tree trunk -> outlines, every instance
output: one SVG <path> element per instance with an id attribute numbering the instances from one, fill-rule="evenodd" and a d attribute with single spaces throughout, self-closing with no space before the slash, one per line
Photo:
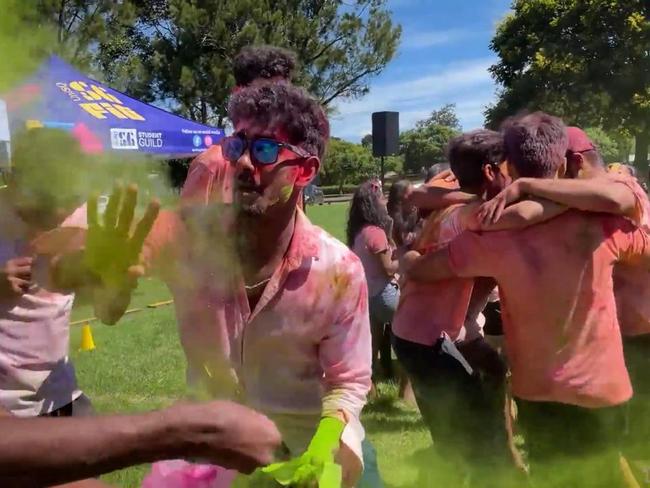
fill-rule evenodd
<path id="1" fill-rule="evenodd" d="M 202 98 L 200 103 L 201 115 L 201 123 L 203 124 L 207 124 L 208 114 L 208 110 L 206 101 Z"/>
<path id="2" fill-rule="evenodd" d="M 648 164 L 648 151 L 650 144 L 650 128 L 646 128 L 643 132 L 639 133 L 635 136 L 635 154 L 634 165 L 643 177 L 648 177 L 648 173 L 649 169 Z"/>

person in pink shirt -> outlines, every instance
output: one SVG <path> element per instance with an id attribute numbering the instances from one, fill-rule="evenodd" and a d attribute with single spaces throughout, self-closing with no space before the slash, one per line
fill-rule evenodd
<path id="1" fill-rule="evenodd" d="M 346 486 L 354 486 L 361 471 L 363 430 L 358 420 L 371 384 L 371 343 L 368 310 L 368 291 L 361 262 L 347 247 L 310 222 L 298 206 L 303 190 L 317 174 L 329 134 L 329 126 L 320 104 L 301 89 L 287 84 L 264 84 L 243 88 L 231 96 L 228 115 L 234 126 L 234 134 L 221 142 L 222 152 L 232 166 L 233 206 L 216 203 L 183 207 L 179 213 L 162 211 L 145 243 L 143 258 L 148 268 L 160 270 L 174 297 L 181 342 L 187 359 L 187 376 L 190 387 L 210 396 L 237 398 L 269 416 L 277 424 L 290 455 L 299 456 L 303 467 L 294 476 L 314 476 L 336 449 Z M 326 456 L 315 454 L 326 435 Z"/>
<path id="2" fill-rule="evenodd" d="M 414 186 L 409 180 L 403 179 L 393 183 L 390 188 L 386 205 L 387 211 L 393 222 L 392 239 L 398 247 L 410 246 L 415 238 L 421 220 L 416 206 L 410 203 L 409 198 L 410 193 L 414 190 Z"/>
<path id="3" fill-rule="evenodd" d="M 394 256 L 395 249 L 389 236 L 393 223 L 387 212 L 386 201 L 378 182 L 371 180 L 361 184 L 354 193 L 350 207 L 347 229 L 347 245 L 360 259 L 364 269 L 368 288 L 369 304 L 372 338 L 372 353 L 373 375 L 382 374 L 387 376 L 391 375 L 390 328 L 387 332 L 383 328 L 391 323 L 399 298 L 399 290 L 396 277 L 398 263 Z M 388 350 L 381 347 L 388 338 Z M 380 364 L 382 371 L 378 371 Z"/>
<path id="4" fill-rule="evenodd" d="M 527 178 L 520 178 L 481 209 L 481 217 L 487 222 L 498 221 L 502 208 L 526 195 L 547 198 L 572 208 L 619 215 L 627 218 L 644 231 L 650 231 L 650 202 L 646 193 L 635 178 L 627 173 L 608 173 L 598 149 L 583 130 L 577 127 L 568 127 L 567 176 L 574 178 L 555 181 Z M 631 377 L 635 395 L 629 405 L 630 442 L 637 445 L 637 449 L 647 450 L 647 440 L 650 435 L 650 385 L 648 371 L 650 367 L 650 270 L 621 263 L 614 269 L 614 285 L 619 323 L 623 337 L 626 362 Z"/>
<path id="5" fill-rule="evenodd" d="M 186 179 L 181 190 L 181 199 L 186 203 L 206 203 L 211 200 L 227 203 L 232 203 L 232 176 L 229 172 L 234 169 L 223 156 L 220 144 L 215 144 L 192 160 Z M 235 91 L 247 86 L 262 83 L 282 83 L 289 82 L 296 66 L 296 55 L 291 51 L 275 46 L 258 45 L 244 47 L 233 60 L 233 72 L 235 80 Z"/>
<path id="6" fill-rule="evenodd" d="M 594 456 L 606 455 L 624 429 L 624 406 L 633 394 L 625 364 L 613 290 L 612 272 L 615 262 L 647 261 L 650 250 L 648 236 L 625 218 L 571 210 L 551 220 L 522 230 L 484 233 L 464 232 L 446 247 L 423 256 L 415 252 L 404 257 L 409 279 L 431 281 L 452 277 L 493 276 L 498 283 L 501 295 L 506 346 L 512 374 L 512 391 L 518 404 L 518 423 L 524 430 L 532 475 L 543 479 L 561 466 L 560 462 L 572 462 L 573 476 L 589 476 L 591 486 L 617 486 L 619 477 L 615 461 L 594 464 Z M 568 141 L 564 124 L 558 119 L 543 113 L 535 113 L 514 121 L 506 128 L 504 137 L 509 170 L 514 179 L 521 177 L 552 178 L 563 172 Z"/>
<path id="7" fill-rule="evenodd" d="M 69 343 L 70 315 L 75 296 L 74 290 L 62 289 L 55 284 L 50 273 L 52 255 L 41 251 L 44 242 L 56 238 L 57 234 L 82 232 L 86 225 L 86 211 L 84 203 L 84 156 L 75 140 L 60 130 L 40 129 L 16 135 L 13 142 L 12 170 L 8 177 L 7 187 L 0 191 L 0 328 L 0 407 L 19 417 L 90 415 L 93 411 L 90 401 L 78 387 L 73 366 L 69 358 Z"/>

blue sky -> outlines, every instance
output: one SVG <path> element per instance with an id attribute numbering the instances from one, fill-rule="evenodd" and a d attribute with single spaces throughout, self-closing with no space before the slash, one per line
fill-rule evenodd
<path id="1" fill-rule="evenodd" d="M 497 23 L 509 10 L 511 0 L 388 0 L 388 5 L 393 14 L 394 21 L 402 25 L 402 40 L 397 55 L 380 75 L 372 79 L 370 93 L 359 100 L 345 101 L 337 103 L 338 113 L 331 117 L 332 135 L 358 143 L 363 135 L 371 132 L 371 113 L 375 111 L 391 110 L 400 112 L 400 130 L 411 128 L 417 120 L 424 118 L 433 110 L 447 103 L 455 103 L 462 126 L 467 130 L 479 127 L 483 124 L 483 110 L 495 97 L 495 85 L 486 69 L 496 61 L 496 56 L 488 47 Z"/>

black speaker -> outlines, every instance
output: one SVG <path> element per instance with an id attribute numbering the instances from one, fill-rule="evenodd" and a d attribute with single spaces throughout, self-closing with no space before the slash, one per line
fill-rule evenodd
<path id="1" fill-rule="evenodd" d="M 373 156 L 378 157 L 396 155 L 399 151 L 399 112 L 376 112 L 372 114 L 372 142 Z"/>

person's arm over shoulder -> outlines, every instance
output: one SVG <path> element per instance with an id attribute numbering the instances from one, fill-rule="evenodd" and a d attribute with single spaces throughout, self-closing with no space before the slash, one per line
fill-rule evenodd
<path id="1" fill-rule="evenodd" d="M 523 178 L 514 182 L 520 185 L 522 193 L 548 199 L 572 208 L 586 211 L 610 213 L 612 214 L 633 217 L 636 210 L 637 200 L 633 191 L 621 178 L 615 178 L 608 176 L 604 176 L 587 179 L 545 179 Z"/>
<path id="2" fill-rule="evenodd" d="M 551 219 L 565 212 L 569 208 L 561 204 L 543 198 L 533 197 L 515 203 L 505 207 L 498 221 L 493 223 L 480 220 L 478 216 L 479 211 L 474 212 L 467 220 L 467 229 L 477 231 L 494 231 L 522 229 Z"/>
<path id="3" fill-rule="evenodd" d="M 426 282 L 432 282 L 455 277 L 496 277 L 499 267 L 501 255 L 500 249 L 508 238 L 503 232 L 492 232 L 480 233 L 469 231 L 465 231 L 443 248 L 418 256 L 416 252 L 407 253 L 404 259 L 407 261 L 404 268 L 408 280 Z"/>
<path id="4" fill-rule="evenodd" d="M 478 196 L 463 192 L 457 189 L 449 188 L 445 188 L 437 186 L 420 186 L 412 191 L 408 198 L 409 203 L 423 210 L 438 210 L 452 205 L 469 203 L 477 200 Z"/>

